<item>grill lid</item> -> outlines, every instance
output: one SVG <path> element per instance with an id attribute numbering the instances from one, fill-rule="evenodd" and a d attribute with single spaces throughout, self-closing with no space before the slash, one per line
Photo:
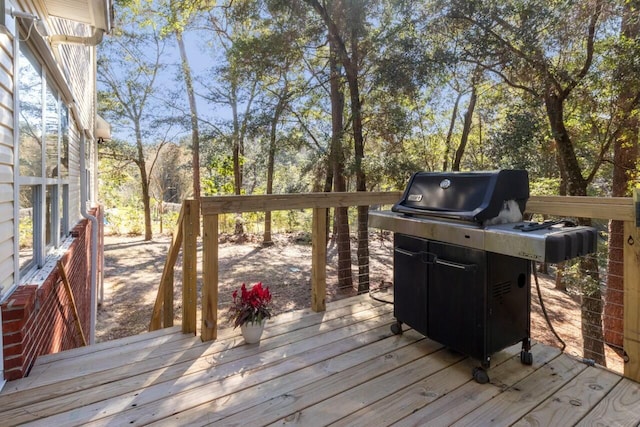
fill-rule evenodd
<path id="1" fill-rule="evenodd" d="M 418 172 L 413 174 L 409 181 L 401 200 L 392 207 L 392 211 L 412 215 L 436 217 L 481 223 L 491 220 L 499 215 L 502 210 L 510 204 L 517 203 L 520 210 L 520 214 L 524 212 L 526 203 L 529 196 L 529 187 L 528 174 L 526 170 L 501 170 L 497 171 L 465 172 Z"/>

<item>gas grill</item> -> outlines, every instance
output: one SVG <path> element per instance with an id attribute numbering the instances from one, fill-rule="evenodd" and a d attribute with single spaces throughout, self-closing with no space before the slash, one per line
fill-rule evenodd
<path id="1" fill-rule="evenodd" d="M 530 287 L 531 261 L 555 263 L 595 252 L 597 234 L 594 228 L 574 225 L 571 221 L 549 221 L 541 223 L 522 221 L 529 193 L 528 173 L 523 170 L 502 170 L 485 172 L 416 173 L 411 177 L 402 197 L 389 211 L 370 211 L 369 226 L 394 232 L 394 315 L 397 321 L 392 327 L 394 334 L 402 333 L 402 323 L 430 338 L 480 361 L 481 366 L 474 369 L 473 376 L 478 383 L 489 382 L 488 372 L 491 354 L 522 341 L 521 363 L 531 364 L 530 339 Z"/>

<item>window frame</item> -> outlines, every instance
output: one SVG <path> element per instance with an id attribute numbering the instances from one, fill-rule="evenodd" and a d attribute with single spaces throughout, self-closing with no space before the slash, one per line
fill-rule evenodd
<path id="1" fill-rule="evenodd" d="M 31 187 L 32 211 L 32 243 L 31 258 L 21 266 L 23 260 L 20 254 L 19 239 L 15 239 L 15 266 L 14 283 L 19 284 L 29 280 L 47 264 L 47 257 L 58 255 L 54 254 L 70 236 L 69 195 L 70 176 L 69 165 L 69 157 L 71 137 L 70 111 L 63 99 L 61 92 L 34 48 L 26 41 L 15 38 L 14 43 L 15 53 L 14 114 L 15 119 L 14 150 L 15 183 L 14 187 L 16 220 L 14 224 L 15 235 L 20 236 L 20 193 L 26 187 Z M 23 89 L 20 70 L 22 58 L 26 58 L 37 63 L 39 69 L 40 87 L 40 140 L 41 172 L 40 176 L 22 176 L 20 172 L 21 152 L 20 115 L 21 101 L 20 94 Z M 47 170 L 51 172 L 48 177 Z M 66 161 L 61 157 L 66 156 Z"/>

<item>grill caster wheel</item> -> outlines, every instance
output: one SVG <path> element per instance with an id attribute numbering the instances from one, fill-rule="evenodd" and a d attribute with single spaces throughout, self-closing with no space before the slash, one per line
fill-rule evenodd
<path id="1" fill-rule="evenodd" d="M 398 321 L 398 322 L 392 324 L 390 327 L 391 332 L 395 335 L 402 335 L 403 332 L 402 327 L 402 323 Z"/>
<path id="2" fill-rule="evenodd" d="M 473 378 L 477 383 L 481 384 L 485 384 L 489 382 L 489 377 L 487 373 L 484 369 L 480 367 L 477 367 L 473 369 L 472 374 Z"/>
<path id="3" fill-rule="evenodd" d="M 531 352 L 523 350 L 522 350 L 520 354 L 521 363 L 525 365 L 532 365 L 533 361 L 533 357 Z"/>

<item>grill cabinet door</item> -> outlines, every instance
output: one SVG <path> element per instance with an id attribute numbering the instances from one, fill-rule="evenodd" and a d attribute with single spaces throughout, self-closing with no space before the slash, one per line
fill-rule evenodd
<path id="1" fill-rule="evenodd" d="M 395 233 L 394 238 L 394 315 L 397 320 L 410 326 L 422 334 L 427 336 L 427 297 L 428 245 L 428 241 L 423 239 Z"/>
<path id="2" fill-rule="evenodd" d="M 455 350 L 484 361 L 486 354 L 485 332 L 486 320 L 486 291 L 485 280 L 486 252 L 438 242 L 430 242 L 429 249 L 437 258 L 431 266 L 428 278 L 428 337 L 437 341 Z"/>

